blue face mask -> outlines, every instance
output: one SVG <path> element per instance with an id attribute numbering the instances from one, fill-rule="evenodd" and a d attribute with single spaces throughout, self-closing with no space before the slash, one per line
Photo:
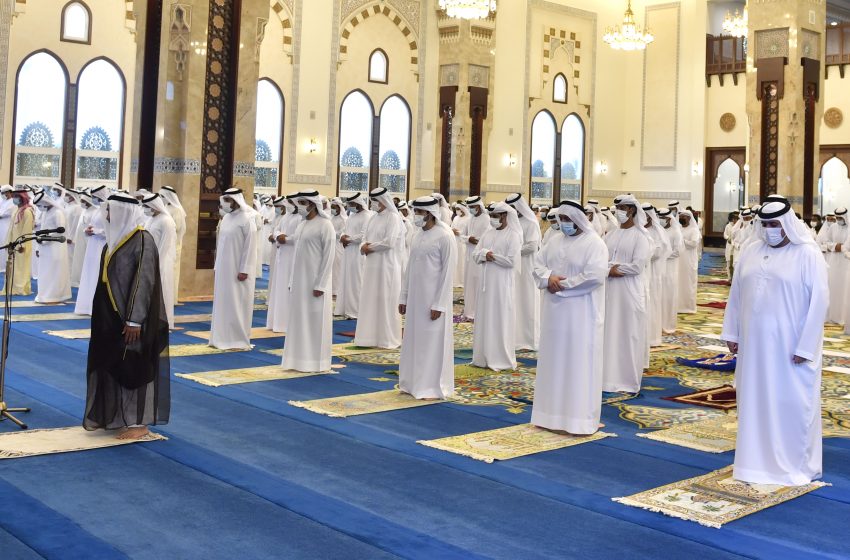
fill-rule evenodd
<path id="1" fill-rule="evenodd" d="M 551 222 L 551 227 L 555 230 L 560 230 L 560 224 L 557 222 Z"/>
<path id="2" fill-rule="evenodd" d="M 577 229 L 575 224 L 571 222 L 561 222 L 560 229 L 564 235 L 568 236 L 572 236 L 576 234 Z"/>
<path id="3" fill-rule="evenodd" d="M 785 237 L 784 233 L 782 228 L 776 227 L 764 228 L 766 238 L 769 245 L 774 247 L 780 245 L 784 241 Z"/>

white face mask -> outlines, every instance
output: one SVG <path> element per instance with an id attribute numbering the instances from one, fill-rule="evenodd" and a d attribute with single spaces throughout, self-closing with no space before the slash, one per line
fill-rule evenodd
<path id="1" fill-rule="evenodd" d="M 785 237 L 782 228 L 776 227 L 772 227 L 768 228 L 764 228 L 764 229 L 768 244 L 774 247 L 780 244 L 784 241 Z"/>
<path id="2" fill-rule="evenodd" d="M 220 212 L 222 215 L 231 213 L 233 210 L 231 206 L 227 205 L 226 206 L 222 205 L 221 207 L 220 205 Z"/>
<path id="3" fill-rule="evenodd" d="M 283 208 L 281 207 L 276 207 L 274 208 L 275 212 L 275 215 L 278 216 L 282 215 L 283 211 Z"/>
<path id="4" fill-rule="evenodd" d="M 379 202 L 375 201 L 371 201 L 370 204 L 370 209 L 375 212 L 381 212 L 381 207 Z"/>
<path id="5" fill-rule="evenodd" d="M 813 220 L 812 219 L 809 223 L 809 225 L 813 228 L 817 227 L 817 221 Z"/>
<path id="6" fill-rule="evenodd" d="M 499 229 L 501 226 L 501 219 L 499 218 L 492 217 L 491 216 L 490 221 L 491 226 L 495 229 Z"/>
<path id="7" fill-rule="evenodd" d="M 338 208 L 334 207 L 332 211 L 333 215 L 335 216 L 339 216 L 340 214 L 340 212 Z"/>
<path id="8" fill-rule="evenodd" d="M 616 216 L 618 221 L 621 225 L 626 223 L 629 219 L 629 216 L 627 211 L 621 210 L 617 210 L 616 212 Z"/>
<path id="9" fill-rule="evenodd" d="M 564 222 L 561 226 L 561 230 L 563 234 L 567 236 L 574 236 L 577 230 L 575 223 L 569 222 Z"/>
<path id="10" fill-rule="evenodd" d="M 422 228 L 426 225 L 426 221 L 425 216 L 414 214 L 413 220 L 416 227 Z"/>
<path id="11" fill-rule="evenodd" d="M 837 218 L 836 220 L 836 224 L 841 227 L 845 226 L 846 224 L 846 220 L 843 218 Z"/>
<path id="12" fill-rule="evenodd" d="M 146 208 L 148 207 L 144 208 L 144 214 L 149 217 L 152 217 L 153 215 L 153 210 L 150 208 Z"/>
<path id="13" fill-rule="evenodd" d="M 551 222 L 551 227 L 556 230 L 560 230 L 560 224 L 557 222 Z"/>
<path id="14" fill-rule="evenodd" d="M 358 211 L 359 210 L 355 207 L 348 207 L 347 210 L 348 214 L 351 215 L 356 214 Z"/>
<path id="15" fill-rule="evenodd" d="M 305 218 L 308 216 L 309 212 L 308 207 L 300 204 L 298 204 L 297 207 L 298 214 Z"/>

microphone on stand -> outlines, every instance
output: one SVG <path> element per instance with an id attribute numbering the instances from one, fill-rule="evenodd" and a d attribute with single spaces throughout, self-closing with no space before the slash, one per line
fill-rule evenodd
<path id="1" fill-rule="evenodd" d="M 45 235 L 37 237 L 36 241 L 40 242 L 53 242 L 66 243 L 66 236 L 56 236 Z M 62 227 L 57 229 L 63 229 Z"/>
<path id="2" fill-rule="evenodd" d="M 65 233 L 65 227 L 59 227 L 52 229 L 44 229 L 35 231 L 34 234 L 36 236 L 42 236 L 51 234 L 56 233 L 61 234 Z"/>

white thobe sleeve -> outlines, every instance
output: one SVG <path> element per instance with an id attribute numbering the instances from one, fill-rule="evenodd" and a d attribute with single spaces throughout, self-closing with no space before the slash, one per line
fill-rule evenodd
<path id="1" fill-rule="evenodd" d="M 334 249 L 334 239 L 335 235 L 332 227 L 322 228 L 321 234 L 322 240 L 321 241 L 322 252 L 319 256 L 321 260 L 316 280 L 313 289 L 327 293 L 331 290 L 332 273 L 335 250 Z M 323 218 L 313 218 L 317 220 Z"/>
<path id="2" fill-rule="evenodd" d="M 244 238 L 244 245 L 245 249 L 241 257 L 239 268 L 239 273 L 248 274 L 255 269 L 256 255 L 256 237 L 254 229 L 251 222 L 247 221 L 239 228 Z"/>
<path id="3" fill-rule="evenodd" d="M 399 243 L 404 237 L 406 230 L 400 217 L 395 215 L 385 233 L 385 237 L 375 242 L 369 242 L 369 249 L 374 252 L 384 252 L 399 247 Z"/>
<path id="4" fill-rule="evenodd" d="M 699 235 L 689 235 L 687 236 L 683 236 L 684 246 L 687 248 L 696 248 L 699 242 Z"/>
<path id="5" fill-rule="evenodd" d="M 808 289 L 809 301 L 807 314 L 802 320 L 802 329 L 794 354 L 812 362 L 822 347 L 823 337 L 823 327 L 826 317 L 829 304 L 829 292 L 827 267 L 823 256 L 813 251 L 807 251 L 803 265 L 803 286 Z"/>
<path id="6" fill-rule="evenodd" d="M 741 311 L 740 280 L 740 274 L 736 272 L 732 279 L 732 283 L 724 315 L 723 328 L 721 334 L 721 340 L 738 344 L 740 340 L 740 315 Z M 743 262 L 745 257 L 750 251 L 744 251 L 739 258 L 739 261 Z"/>
<path id="7" fill-rule="evenodd" d="M 493 263 L 504 268 L 513 268 L 519 265 L 518 259 L 521 255 L 520 254 L 522 243 L 519 234 L 509 235 L 509 242 L 504 255 L 493 252 Z M 487 251 L 485 251 L 485 259 Z"/>
<path id="8" fill-rule="evenodd" d="M 367 216 L 364 220 L 359 230 L 354 231 L 349 234 L 349 242 L 356 244 L 360 244 L 365 237 L 366 231 L 369 223 L 371 219 L 371 216 Z M 360 212 L 367 212 L 365 209 Z"/>
<path id="9" fill-rule="evenodd" d="M 642 234 L 638 234 L 635 240 L 635 244 L 632 257 L 632 261 L 627 263 L 616 263 L 619 272 L 627 276 L 640 274 L 645 270 L 650 258 L 650 240 Z"/>
<path id="10" fill-rule="evenodd" d="M 552 271 L 547 262 L 547 244 L 535 257 L 532 273 L 537 285 L 538 289 L 546 289 L 548 286 L 548 278 L 552 275 Z"/>
<path id="11" fill-rule="evenodd" d="M 431 310 L 449 314 L 452 310 L 452 298 L 448 297 L 449 305 L 446 309 L 444 294 L 452 292 L 453 275 L 456 262 L 456 243 L 453 234 L 450 235 L 441 237 L 439 242 L 440 246 L 441 266 L 439 281 L 434 294 L 434 299 L 431 305 Z"/>
<path id="12" fill-rule="evenodd" d="M 564 279 L 559 284 L 565 289 L 556 293 L 556 296 L 565 298 L 576 297 L 580 297 L 586 295 L 596 288 L 605 284 L 608 274 L 608 253 L 607 248 L 603 242 L 598 250 L 593 250 L 589 251 L 586 265 L 580 274 Z"/>
<path id="13" fill-rule="evenodd" d="M 538 250 L 540 243 L 540 239 L 539 226 L 535 223 L 533 228 L 529 227 L 524 230 L 523 237 L 523 243 L 521 247 L 521 255 L 524 256 L 534 253 Z"/>

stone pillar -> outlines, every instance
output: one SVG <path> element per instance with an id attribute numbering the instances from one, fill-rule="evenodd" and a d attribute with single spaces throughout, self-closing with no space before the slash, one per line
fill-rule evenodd
<path id="1" fill-rule="evenodd" d="M 819 147 L 819 129 L 823 111 L 820 95 L 823 85 L 822 56 L 825 44 L 825 3 L 821 0 L 756 0 L 748 4 L 749 26 L 747 64 L 747 112 L 750 123 L 749 164 L 749 199 L 752 204 L 770 194 L 777 193 L 787 196 L 798 211 L 810 214 L 819 171 L 815 164 Z"/>
<path id="2" fill-rule="evenodd" d="M 4 102 L 0 104 L 0 167 L 2 167 L 3 158 L 3 154 L 7 153 L 7 147 L 3 145 L 5 116 L 5 99 L 14 95 L 14 84 L 7 91 L 7 73 L 9 49 L 9 40 L 14 7 L 14 0 L 0 0 L 0 93 L 3 96 Z M 10 135 L 13 145 L 15 141 L 13 130 Z M 14 162 L 9 162 L 10 168 L 14 171 Z"/>
<path id="3" fill-rule="evenodd" d="M 148 183 L 139 172 L 133 178 L 141 187 L 156 188 L 166 185 L 176 188 L 187 214 L 187 230 L 183 241 L 179 297 L 204 296 L 212 293 L 219 192 L 234 186 L 242 188 L 248 201 L 252 196 L 255 149 L 256 101 L 259 60 L 258 55 L 270 9 L 267 0 L 163 0 L 159 46 L 155 118 L 138 117 L 134 123 L 134 169 L 144 171 L 144 157 L 152 157 L 152 178 Z M 139 69 L 144 62 L 146 32 L 139 31 Z M 152 132 L 156 146 L 151 149 L 140 140 Z M 148 29 L 143 8 L 138 14 L 140 29 Z M 137 106 L 144 107 L 141 85 L 136 93 Z M 150 76 L 141 76 L 137 83 L 150 83 Z"/>

